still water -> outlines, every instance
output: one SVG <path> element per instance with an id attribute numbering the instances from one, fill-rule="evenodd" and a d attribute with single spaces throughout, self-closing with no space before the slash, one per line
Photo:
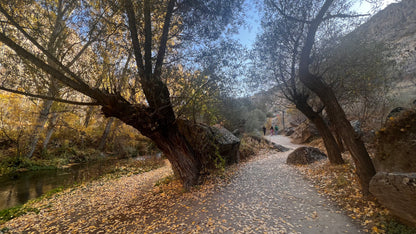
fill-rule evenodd
<path id="1" fill-rule="evenodd" d="M 46 170 L 22 172 L 10 175 L 7 175 L 0 177 L 0 210 L 12 207 L 17 205 L 26 203 L 28 200 L 36 198 L 53 189 L 62 186 L 69 186 L 74 184 L 92 180 L 97 178 L 114 169 L 115 160 L 105 160 L 83 164 L 74 165 L 68 168 L 53 170 Z"/>

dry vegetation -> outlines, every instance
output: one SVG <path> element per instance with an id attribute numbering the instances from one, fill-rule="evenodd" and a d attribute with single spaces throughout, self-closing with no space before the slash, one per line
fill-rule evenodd
<path id="1" fill-rule="evenodd" d="M 351 218 L 360 222 L 366 232 L 375 233 L 395 233 L 399 234 L 406 233 L 411 234 L 416 233 L 416 229 L 408 227 L 400 223 L 397 219 L 390 215 L 389 211 L 378 203 L 374 197 L 363 197 L 360 192 L 360 188 L 353 161 L 351 157 L 348 153 L 344 153 L 343 157 L 346 162 L 344 165 L 332 165 L 326 160 L 322 160 L 307 166 L 296 166 L 297 170 L 309 180 L 313 183 L 318 192 L 332 201 L 343 209 Z M 324 151 L 323 143 L 321 139 L 316 139 L 309 144 L 313 146 L 317 147 Z"/>

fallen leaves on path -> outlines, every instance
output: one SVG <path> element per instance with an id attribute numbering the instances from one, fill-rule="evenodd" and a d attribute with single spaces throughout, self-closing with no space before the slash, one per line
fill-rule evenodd
<path id="1" fill-rule="evenodd" d="M 390 215 L 388 210 L 382 206 L 372 197 L 364 197 L 361 193 L 360 186 L 353 161 L 351 157 L 348 153 L 344 153 L 343 157 L 346 163 L 342 165 L 331 165 L 328 160 L 322 160 L 306 166 L 296 166 L 295 168 L 309 180 L 313 183 L 315 187 L 318 191 L 343 209 L 351 218 L 360 222 L 365 232 L 374 233 L 388 233 L 393 231 L 395 233 L 402 233 L 402 231 L 389 229 L 401 229 L 394 227 L 385 227 L 388 225 L 401 225 Z M 318 140 L 314 145 L 324 150 L 322 140 Z M 405 230 L 407 228 L 402 225 Z"/>
<path id="2" fill-rule="evenodd" d="M 0 226 L 0 228 L 7 228 L 13 233 L 29 232 L 42 233 L 204 233 L 355 233 L 360 231 L 353 222 L 327 200 L 317 194 L 313 185 L 308 182 L 291 167 L 284 163 L 289 152 L 281 153 L 270 151 L 263 151 L 259 156 L 242 164 L 233 166 L 224 174 L 209 177 L 202 185 L 194 187 L 190 192 L 184 191 L 181 184 L 171 176 L 172 172 L 169 167 L 163 167 L 150 172 L 136 175 L 126 175 L 120 178 L 95 181 L 63 192 L 34 204 L 40 210 L 39 214 L 31 213 L 12 220 Z"/>

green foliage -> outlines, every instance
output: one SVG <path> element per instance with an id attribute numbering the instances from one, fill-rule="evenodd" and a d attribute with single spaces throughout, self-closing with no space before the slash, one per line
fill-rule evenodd
<path id="1" fill-rule="evenodd" d="M 261 128 L 266 120 L 266 114 L 260 110 L 258 109 L 254 109 L 247 114 L 247 119 L 245 123 L 245 131 L 248 133 L 258 133 Z"/>
<path id="2" fill-rule="evenodd" d="M 0 213 L 0 224 L 4 223 L 12 219 L 23 215 L 30 212 L 39 213 L 39 211 L 38 209 L 20 205 L 18 206 L 7 209 L 1 210 Z"/>
<path id="3" fill-rule="evenodd" d="M 407 226 L 401 223 L 394 219 L 390 220 L 389 220 L 381 224 L 383 225 L 380 226 L 384 226 L 384 229 L 386 234 L 412 234 L 416 233 L 416 228 Z"/>
<path id="4" fill-rule="evenodd" d="M 218 172 L 223 173 L 225 171 L 226 161 L 222 155 L 220 154 L 218 146 L 215 144 L 212 145 L 215 147 L 215 155 L 211 156 L 211 159 L 214 163 L 214 165 Z"/>
<path id="5" fill-rule="evenodd" d="M 160 179 L 156 182 L 154 186 L 157 187 L 161 186 L 162 185 L 168 184 L 174 180 L 175 180 L 175 179 L 174 175 L 170 175 L 165 177 L 161 179 Z"/>
<path id="6" fill-rule="evenodd" d="M 11 173 L 22 170 L 33 170 L 31 171 L 41 170 L 56 169 L 57 167 L 49 162 L 48 161 L 29 159 L 25 157 L 19 156 L 21 157 L 11 156 L 2 156 L 0 162 L 0 175 Z"/>

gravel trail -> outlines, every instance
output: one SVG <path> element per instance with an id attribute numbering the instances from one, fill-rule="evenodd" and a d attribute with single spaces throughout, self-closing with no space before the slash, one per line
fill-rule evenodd
<path id="1" fill-rule="evenodd" d="M 307 181 L 294 169 L 285 163 L 287 155 L 300 145 L 291 144 L 288 138 L 283 136 L 266 136 L 269 140 L 292 149 L 283 153 L 268 152 L 241 165 L 228 184 L 209 189 L 202 188 L 193 192 L 171 195 L 164 191 L 158 191 L 153 186 L 156 181 L 172 173 L 168 166 L 147 173 L 106 181 L 100 181 L 64 192 L 56 197 L 41 202 L 37 207 L 44 207 L 39 214 L 32 213 L 12 220 L 0 226 L 0 230 L 6 228 L 13 233 L 29 232 L 38 233 L 308 233 L 361 233 L 359 226 L 326 199 L 318 194 L 311 183 Z"/>
<path id="2" fill-rule="evenodd" d="M 276 143 L 292 149 L 288 152 L 272 153 L 262 156 L 242 166 L 229 184 L 210 196 L 203 204 L 197 202 L 186 204 L 190 216 L 182 217 L 178 222 L 186 225 L 179 225 L 178 229 L 172 230 L 170 226 L 165 226 L 161 222 L 156 230 L 162 232 L 170 232 L 174 231 L 185 232 L 191 232 L 198 230 L 204 233 L 305 233 L 309 234 L 318 233 L 361 233 L 359 226 L 326 199 L 318 194 L 313 185 L 307 181 L 294 169 L 285 163 L 288 154 L 301 145 L 291 144 L 289 138 L 280 135 L 266 137 Z"/>

